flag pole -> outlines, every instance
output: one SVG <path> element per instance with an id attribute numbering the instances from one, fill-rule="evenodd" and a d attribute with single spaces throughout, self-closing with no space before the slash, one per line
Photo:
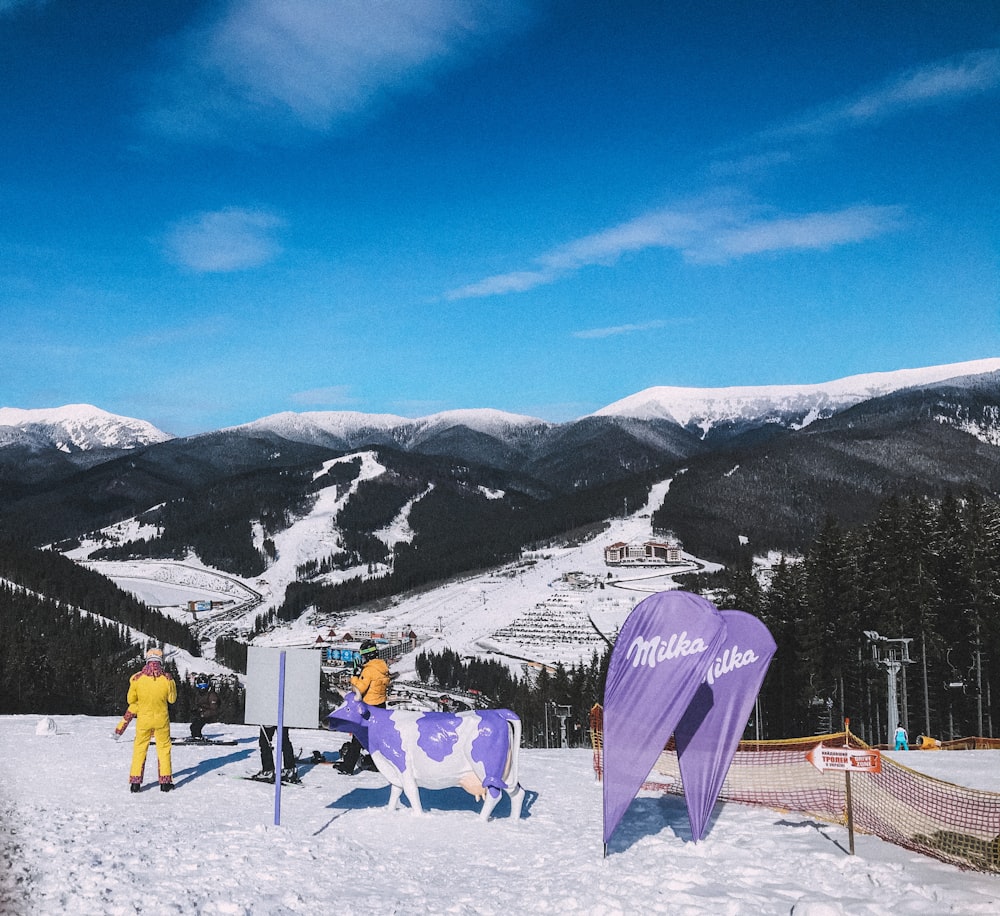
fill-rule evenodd
<path id="1" fill-rule="evenodd" d="M 845 783 L 847 824 L 849 836 L 849 854 L 853 856 L 855 852 L 854 825 L 852 796 L 851 773 L 849 768 L 845 772 Z M 844 720 L 845 736 L 845 747 L 849 746 L 849 727 L 850 719 L 846 716 Z"/>
<path id="2" fill-rule="evenodd" d="M 283 757 L 283 740 L 284 718 L 283 714 L 284 700 L 286 652 L 281 650 L 279 656 L 278 699 L 277 721 L 272 751 L 272 757 L 274 764 L 275 795 L 274 810 L 274 825 L 280 825 L 281 800 L 281 768 L 284 762 Z"/>

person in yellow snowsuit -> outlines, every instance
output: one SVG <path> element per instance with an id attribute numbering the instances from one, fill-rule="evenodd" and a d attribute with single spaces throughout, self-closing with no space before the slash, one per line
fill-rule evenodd
<path id="1" fill-rule="evenodd" d="M 160 790 L 165 792 L 173 790 L 171 755 L 170 723 L 168 706 L 177 700 L 177 686 L 172 677 L 164 671 L 162 651 L 154 648 L 146 652 L 144 669 L 131 677 L 127 697 L 128 706 L 136 712 L 136 728 L 129 781 L 131 792 L 140 792 L 148 748 L 151 740 L 155 735 Z"/>
<path id="2" fill-rule="evenodd" d="M 372 706 L 385 707 L 392 679 L 387 663 L 379 657 L 376 643 L 369 638 L 360 643 L 360 666 L 356 666 L 356 674 L 350 678 L 350 683 L 363 702 Z M 337 770 L 344 775 L 353 775 L 362 747 L 361 742 L 353 735 L 350 744 L 337 766 Z"/>

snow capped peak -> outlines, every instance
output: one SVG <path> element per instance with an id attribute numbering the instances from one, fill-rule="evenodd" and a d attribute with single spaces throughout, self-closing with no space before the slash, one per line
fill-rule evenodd
<path id="1" fill-rule="evenodd" d="M 387 414 L 371 414 L 352 411 L 312 411 L 302 412 L 284 411 L 232 428 L 268 430 L 298 441 L 304 436 L 320 434 L 344 437 L 349 437 L 360 431 L 382 430 L 388 432 L 401 425 L 413 422 L 403 417 Z"/>
<path id="2" fill-rule="evenodd" d="M 593 416 L 672 420 L 683 426 L 696 425 L 706 429 L 719 422 L 801 413 L 803 419 L 799 425 L 804 425 L 817 417 L 863 401 L 909 387 L 937 383 L 948 379 L 1000 371 L 1000 359 L 995 358 L 932 367 L 863 374 L 817 384 L 707 388 L 653 387 L 619 400 L 595 412 Z"/>
<path id="3" fill-rule="evenodd" d="M 73 404 L 60 407 L 32 409 L 0 408 L 0 427 L 9 427 L 20 431 L 34 443 L 67 451 L 85 451 L 100 448 L 132 449 L 165 441 L 174 438 L 145 421 L 116 415 L 88 404 Z"/>
<path id="4" fill-rule="evenodd" d="M 538 418 L 519 415 L 489 408 L 459 409 L 436 413 L 410 422 L 428 429 L 433 428 L 447 428 L 455 426 L 463 426 L 476 431 L 494 435 L 520 429 L 538 427 L 548 427 L 553 425 Z"/>
<path id="5" fill-rule="evenodd" d="M 364 442 L 381 441 L 405 447 L 440 432 L 460 426 L 498 438 L 515 438 L 523 432 L 552 426 L 545 421 L 492 409 L 464 409 L 447 411 L 415 419 L 388 414 L 371 414 L 347 411 L 311 412 L 284 412 L 268 416 L 235 428 L 243 430 L 269 431 L 294 441 L 345 447 L 355 447 Z"/>

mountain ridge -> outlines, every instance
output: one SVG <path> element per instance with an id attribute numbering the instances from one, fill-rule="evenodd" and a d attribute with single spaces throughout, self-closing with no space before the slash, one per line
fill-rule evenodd
<path id="1" fill-rule="evenodd" d="M 702 556 L 729 559 L 743 535 L 762 548 L 803 549 L 826 516 L 835 515 L 848 525 L 865 519 L 885 494 L 909 492 L 935 497 L 969 488 L 993 494 L 1000 491 L 1000 360 L 989 360 L 818 386 L 807 392 L 769 389 L 753 410 L 731 398 L 717 405 L 741 410 L 704 416 L 701 425 L 660 416 L 601 414 L 559 424 L 493 410 L 449 411 L 414 420 L 383 415 L 289 412 L 244 425 L 128 449 L 100 449 L 72 452 L 0 446 L 0 529 L 37 544 L 71 539 L 168 502 L 187 509 L 170 508 L 210 548 L 241 529 L 246 535 L 232 549 L 255 558 L 249 539 L 255 525 L 276 531 L 309 495 L 313 469 L 330 459 L 374 448 L 395 469 L 387 476 L 397 481 L 362 495 L 369 500 L 350 549 L 367 556 L 373 543 L 364 524 L 397 502 L 425 492 L 431 482 L 452 482 L 417 502 L 426 526 L 444 525 L 415 553 L 464 549 L 449 539 L 462 530 L 485 541 L 496 518 L 497 507 L 468 500 L 470 491 L 499 491 L 516 520 L 524 505 L 546 506 L 535 514 L 595 523 L 594 511 L 578 507 L 601 498 L 598 490 L 641 480 L 679 478 L 666 497 L 653 527 L 673 530 Z M 174 534 L 171 549 L 183 550 L 186 533 Z M 856 400 L 877 387 L 889 393 Z M 221 511 L 237 500 L 237 514 Z M 845 406 L 832 405 L 834 393 Z"/>
<path id="2" fill-rule="evenodd" d="M 364 441 L 410 448 L 458 426 L 501 439 L 527 439 L 592 418 L 671 422 L 706 438 L 712 430 L 728 424 L 780 422 L 791 428 L 801 428 L 856 403 L 906 388 L 1000 372 L 1000 357 L 927 367 L 861 374 L 820 383 L 706 388 L 659 386 L 644 389 L 579 418 L 559 423 L 491 408 L 454 409 L 416 418 L 351 411 L 284 411 L 241 424 L 195 435 L 234 431 L 276 433 L 290 440 L 333 447 L 356 447 Z M 119 416 L 90 405 L 75 404 L 52 408 L 0 408 L 0 449 L 11 444 L 76 452 L 94 448 L 138 448 L 176 438 L 143 420 Z"/>

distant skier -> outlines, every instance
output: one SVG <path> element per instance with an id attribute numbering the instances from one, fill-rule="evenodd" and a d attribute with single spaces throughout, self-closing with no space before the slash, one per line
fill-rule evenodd
<path id="1" fill-rule="evenodd" d="M 894 751 L 909 750 L 907 730 L 900 724 L 895 731 L 894 736 Z"/>
<path id="2" fill-rule="evenodd" d="M 136 709 L 136 729 L 130 775 L 130 792 L 140 792 L 150 739 L 155 736 L 158 762 L 158 775 L 161 792 L 173 790 L 169 706 L 177 700 L 177 689 L 175 681 L 163 669 L 163 654 L 161 650 L 154 648 L 146 651 L 144 669 L 131 677 L 127 698 L 129 709 Z"/>
<path id="3" fill-rule="evenodd" d="M 206 723 L 218 721 L 220 708 L 220 699 L 209 677 L 200 673 L 195 679 L 196 692 L 193 704 L 190 732 L 191 738 L 197 740 L 203 739 L 202 729 Z"/>
<path id="4" fill-rule="evenodd" d="M 378 657 L 378 649 L 376 643 L 369 638 L 361 642 L 360 651 L 361 657 L 360 666 L 356 665 L 355 674 L 350 680 L 351 685 L 360 695 L 361 700 L 369 705 L 385 708 L 391 677 L 388 666 L 384 660 Z M 353 775 L 362 747 L 357 737 L 352 736 L 349 747 L 337 766 L 338 771 L 344 775 Z"/>

